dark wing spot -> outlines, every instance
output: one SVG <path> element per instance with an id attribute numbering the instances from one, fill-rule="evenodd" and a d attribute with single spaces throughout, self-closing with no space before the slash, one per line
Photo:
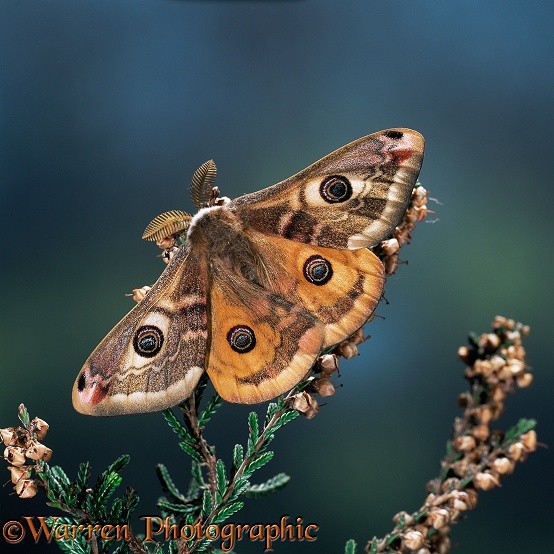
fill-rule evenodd
<path id="1" fill-rule="evenodd" d="M 308 282 L 318 286 L 326 284 L 331 278 L 333 274 L 332 264 L 324 258 L 318 255 L 313 255 L 306 260 L 303 268 L 304 276 Z"/>
<path id="2" fill-rule="evenodd" d="M 402 138 L 403 137 L 403 133 L 398 131 L 387 131 L 384 135 L 391 139 L 398 140 Z"/>

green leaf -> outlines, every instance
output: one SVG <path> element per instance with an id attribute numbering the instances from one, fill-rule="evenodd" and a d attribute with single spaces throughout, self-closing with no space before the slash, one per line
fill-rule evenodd
<path id="1" fill-rule="evenodd" d="M 75 483 L 78 493 L 88 488 L 88 481 L 90 477 L 91 470 L 89 461 L 80 464 L 78 469 L 77 476 Z"/>
<path id="2" fill-rule="evenodd" d="M 208 517 L 211 513 L 213 504 L 211 494 L 209 490 L 205 490 L 203 494 L 202 501 L 202 514 L 204 519 Z"/>
<path id="3" fill-rule="evenodd" d="M 164 492 L 171 495 L 174 499 L 182 501 L 186 500 L 184 496 L 180 492 L 175 485 L 172 479 L 166 466 L 162 464 L 158 464 L 156 467 L 156 473 L 161 484 Z"/>
<path id="4" fill-rule="evenodd" d="M 130 455 L 124 454 L 115 460 L 111 465 L 107 467 L 103 474 L 107 475 L 113 473 L 113 472 L 117 473 L 127 465 L 130 461 Z"/>
<path id="5" fill-rule="evenodd" d="M 351 539 L 346 542 L 345 549 L 345 554 L 356 554 L 357 548 L 357 543 L 352 539 Z"/>
<path id="6" fill-rule="evenodd" d="M 49 499 L 53 501 L 61 498 L 65 503 L 65 498 L 70 489 L 63 482 L 52 468 L 46 464 L 44 464 L 42 472 L 39 472 L 39 476 L 47 482 L 48 492 Z"/>
<path id="7" fill-rule="evenodd" d="M 216 463 L 217 486 L 217 490 L 222 497 L 224 495 L 227 487 L 227 483 L 225 467 L 223 460 L 218 459 Z"/>
<path id="8" fill-rule="evenodd" d="M 119 523 L 123 508 L 123 503 L 122 499 L 119 499 L 119 498 L 114 500 L 112 507 L 110 511 L 110 520 L 115 524 Z"/>
<path id="9" fill-rule="evenodd" d="M 478 334 L 474 332 L 470 332 L 468 335 L 468 340 L 471 346 L 475 348 L 475 349 L 479 349 L 479 336 Z"/>
<path id="10" fill-rule="evenodd" d="M 70 481 L 63 469 L 59 466 L 51 466 L 50 469 L 52 473 L 64 487 L 64 488 L 68 490 L 70 485 Z"/>
<path id="11" fill-rule="evenodd" d="M 526 433 L 535 428 L 537 423 L 535 419 L 531 419 L 521 418 L 517 424 L 507 430 L 504 436 L 504 442 L 507 443 L 517 442 L 520 438 L 520 436 Z"/>
<path id="12" fill-rule="evenodd" d="M 256 412 L 251 412 L 248 417 L 248 423 L 249 431 L 247 451 L 247 458 L 253 455 L 258 439 L 259 431 L 258 418 Z"/>
<path id="13" fill-rule="evenodd" d="M 233 490 L 232 494 L 229 500 L 231 502 L 235 500 L 249 488 L 250 484 L 247 477 L 242 476 L 236 480 Z"/>
<path id="14" fill-rule="evenodd" d="M 192 460 L 191 469 L 191 474 L 192 478 L 189 486 L 188 493 L 188 497 L 198 497 L 199 495 L 198 490 L 206 485 L 203 479 L 202 470 L 201 466 L 196 460 Z"/>
<path id="15" fill-rule="evenodd" d="M 130 519 L 132 514 L 136 508 L 140 500 L 138 495 L 135 490 L 131 487 L 127 487 L 125 496 L 123 501 L 122 514 L 122 520 L 127 523 Z"/>
<path id="16" fill-rule="evenodd" d="M 274 415 L 278 412 L 280 408 L 278 403 L 272 403 L 269 403 L 267 408 L 265 420 L 265 424 L 268 425 Z"/>
<path id="17" fill-rule="evenodd" d="M 257 497 L 264 496 L 271 493 L 276 492 L 283 489 L 290 481 L 290 477 L 284 473 L 279 473 L 265 482 L 257 485 L 250 485 L 245 492 L 246 497 Z"/>
<path id="18" fill-rule="evenodd" d="M 270 461 L 274 456 L 274 451 L 269 451 L 256 455 L 253 459 L 248 465 L 247 472 L 251 474 L 262 467 Z"/>
<path id="19" fill-rule="evenodd" d="M 25 428 L 28 428 L 30 425 L 30 417 L 28 411 L 25 406 L 24 404 L 20 404 L 18 410 L 18 417 L 22 423 Z"/>
<path id="20" fill-rule="evenodd" d="M 122 477 L 116 473 L 110 473 L 109 475 L 103 474 L 99 479 L 93 490 L 89 503 L 87 497 L 87 504 L 90 508 L 90 515 L 96 519 L 103 519 L 105 514 L 107 501 L 111 497 L 115 490 L 122 483 Z"/>
<path id="21" fill-rule="evenodd" d="M 183 514 L 187 514 L 192 513 L 197 509 L 195 505 L 190 503 L 173 503 L 164 498 L 160 498 L 157 502 L 157 507 L 162 511 L 164 511 L 171 515 Z"/>
<path id="22" fill-rule="evenodd" d="M 240 501 L 234 502 L 226 505 L 221 508 L 215 515 L 212 519 L 212 524 L 220 524 L 234 514 L 243 508 L 244 503 Z"/>
<path id="23" fill-rule="evenodd" d="M 188 442 L 180 442 L 179 445 L 183 451 L 184 451 L 188 454 L 195 460 L 198 462 L 203 462 L 204 460 L 201 454 L 196 451 Z"/>
<path id="24" fill-rule="evenodd" d="M 274 425 L 271 426 L 271 431 L 274 432 L 282 427 L 300 415 L 298 411 L 289 409 L 282 414 L 277 420 Z"/>
<path id="25" fill-rule="evenodd" d="M 234 446 L 233 455 L 233 466 L 236 472 L 239 468 L 243 462 L 244 458 L 243 448 L 241 444 L 237 444 Z"/>
<path id="26" fill-rule="evenodd" d="M 204 427 L 211 419 L 223 402 L 222 398 L 216 393 L 212 397 L 206 406 L 206 407 L 201 413 L 198 419 L 198 427 Z"/>
<path id="27" fill-rule="evenodd" d="M 379 545 L 377 537 L 374 537 L 372 540 L 371 544 L 371 548 L 369 549 L 368 554 L 376 554 L 378 550 Z"/>
<path id="28" fill-rule="evenodd" d="M 170 427 L 180 438 L 185 440 L 193 444 L 196 444 L 196 440 L 194 438 L 187 429 L 177 418 L 174 413 L 171 409 L 167 409 L 162 411 L 163 416 Z"/>

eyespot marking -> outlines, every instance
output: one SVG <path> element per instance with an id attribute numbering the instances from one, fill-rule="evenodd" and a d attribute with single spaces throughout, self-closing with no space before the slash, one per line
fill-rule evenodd
<path id="1" fill-rule="evenodd" d="M 346 177 L 334 175 L 335 176 L 330 176 L 324 179 L 320 186 L 320 195 L 325 201 L 332 204 L 344 202 L 350 199 L 352 195 L 352 187 L 349 181 Z"/>
<path id="2" fill-rule="evenodd" d="M 84 370 L 79 377 L 77 384 L 77 388 L 79 392 L 81 392 L 85 389 L 86 383 L 86 378 Z"/>
<path id="3" fill-rule="evenodd" d="M 313 255 L 306 260 L 303 268 L 304 276 L 308 282 L 318 286 L 326 284 L 331 278 L 333 274 L 332 264 L 324 258 L 318 255 Z"/>
<path id="4" fill-rule="evenodd" d="M 145 358 L 150 358 L 156 355 L 160 350 L 163 344 L 164 340 L 163 332 L 158 327 L 151 325 L 146 325 L 137 329 L 133 341 L 133 346 L 136 353 Z"/>
<path id="5" fill-rule="evenodd" d="M 256 345 L 256 338 L 254 332 L 250 327 L 242 325 L 238 325 L 231 328 L 227 334 L 227 340 L 234 351 L 240 354 L 250 352 Z"/>

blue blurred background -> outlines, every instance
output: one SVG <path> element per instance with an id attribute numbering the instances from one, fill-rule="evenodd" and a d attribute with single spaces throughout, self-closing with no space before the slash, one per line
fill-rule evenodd
<path id="1" fill-rule="evenodd" d="M 74 477 L 79 462 L 88 459 L 98 472 L 123 452 L 133 456 L 124 480 L 141 494 L 140 515 L 154 515 L 159 490 L 153 466 L 166 462 L 183 490 L 188 482 L 188 462 L 159 414 L 97 419 L 78 415 L 71 406 L 71 386 L 82 364 L 97 343 L 133 305 L 124 293 L 155 280 L 163 268 L 156 247 L 139 239 L 151 218 L 168 209 L 192 209 L 186 188 L 194 170 L 210 157 L 216 160 L 221 193 L 232 197 L 273 184 L 353 139 L 385 128 L 404 125 L 421 131 L 428 145 L 421 180 L 441 204 L 431 204 L 438 222 L 420 225 L 402 256 L 410 261 L 389 280 L 379 319 L 366 327 L 372 339 L 361 347 L 361 357 L 342 363 L 341 387 L 313 421 L 298 420 L 277 434 L 275 457 L 261 478 L 283 470 L 293 477 L 288 488 L 274 496 L 250 502 L 234 519 L 238 523 L 276 522 L 284 513 L 320 525 L 316 543 L 275 543 L 276 552 L 342 552 L 347 538 L 364 541 L 387 532 L 396 511 L 417 509 L 425 495 L 424 484 L 437 474 L 452 420 L 459 412 L 455 398 L 466 386 L 456 352 L 470 330 L 485 332 L 496 313 L 529 323 L 533 331 L 526 344 L 535 373 L 534 386 L 509 399 L 502 425 L 512 425 L 520 417 L 536 417 L 540 442 L 554 444 L 552 398 L 554 379 L 549 351 L 552 334 L 552 136 L 554 127 L 553 8 L 548 0 L 525 3 L 508 0 L 459 2 L 358 0 L 253 1 L 87 0 L 3 0 L 0 4 L 0 284 L 3 296 L 0 323 L 1 348 L 0 425 L 14 425 L 19 402 L 52 425 L 46 442 L 54 451 L 53 460 Z M 552 553 L 548 532 L 553 516 L 552 452 L 541 448 L 497 489 L 482 495 L 477 509 L 452 534 L 459 553 Z M 245 441 L 247 408 L 227 405 L 215 420 L 209 438 L 228 462 L 233 443 Z M 24 514 L 46 515 L 43 499 L 17 500 L 7 484 L 0 496 L 0 523 Z M 11 547 L 0 539 L 1 552 L 54 552 L 58 549 L 26 543 Z M 242 541 L 237 552 L 262 553 L 263 545 Z"/>

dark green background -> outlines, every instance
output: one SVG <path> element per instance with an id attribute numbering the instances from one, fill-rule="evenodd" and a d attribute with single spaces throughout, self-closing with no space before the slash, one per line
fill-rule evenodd
<path id="1" fill-rule="evenodd" d="M 19 402 L 52 425 L 46 443 L 55 451 L 51 462 L 63 466 L 73 478 L 79 462 L 88 458 L 99 471 L 122 452 L 133 456 L 124 478 L 143 497 L 139 513 L 153 515 L 158 492 L 154 463 L 164 461 L 184 489 L 189 465 L 160 414 L 98 419 L 79 415 L 72 409 L 70 395 L 74 378 L 89 353 L 133 303 L 123 293 L 154 281 L 163 269 L 156 247 L 139 240 L 144 227 L 157 214 L 168 209 L 192 209 L 185 184 L 199 164 L 214 157 L 223 194 L 233 197 L 277 182 L 351 140 L 386 127 L 403 126 L 420 130 L 428 140 L 421 180 L 441 204 L 431 204 L 438 222 L 420 226 L 402 256 L 410 262 L 389 280 L 379 319 L 366 328 L 372 339 L 361 347 L 361 357 L 342 364 L 341 387 L 313 421 L 298 420 L 280 432 L 274 444 L 277 455 L 262 477 L 284 470 L 293 477 L 289 488 L 275 496 L 250 503 L 234 520 L 241 523 L 276 522 L 284 513 L 320 525 L 316 543 L 276 543 L 276 552 L 342 552 L 347 538 L 365 541 L 390 530 L 393 513 L 419 507 L 427 480 L 435 476 L 453 418 L 457 415 L 456 396 L 465 386 L 455 352 L 470 330 L 484 331 L 498 312 L 532 325 L 527 347 L 535 373 L 535 386 L 509 399 L 504 426 L 523 416 L 537 418 L 540 441 L 554 445 L 552 409 L 552 260 L 554 72 L 552 66 L 554 11 L 550 2 L 476 1 L 463 2 L 358 0 L 241 2 L 115 0 L 0 0 L 0 173 L 1 289 L 0 424 L 14 425 Z M 477 509 L 452 533 L 459 553 L 550 553 L 554 495 L 552 451 L 540 449 L 496 490 L 482 495 Z M 234 442 L 245 442 L 247 407 L 224 406 L 209 436 L 227 461 Z M 8 485 L 0 493 L 0 523 L 24 514 L 48 514 L 42 501 L 17 501 Z M 1 552 L 46 552 L 46 545 L 10 547 L 0 540 Z M 238 552 L 261 553 L 263 545 L 242 541 Z"/>

